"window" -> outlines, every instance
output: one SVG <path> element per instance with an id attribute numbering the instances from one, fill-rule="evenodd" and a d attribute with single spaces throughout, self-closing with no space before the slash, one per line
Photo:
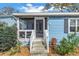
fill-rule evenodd
<path id="1" fill-rule="evenodd" d="M 20 25 L 20 30 L 27 30 L 34 29 L 34 19 L 32 18 L 21 18 L 19 23 Z"/>
<path id="2" fill-rule="evenodd" d="M 76 20 L 75 19 L 71 19 L 70 22 L 70 32 L 75 32 L 76 30 Z"/>
<path id="3" fill-rule="evenodd" d="M 47 31 L 47 22 L 48 22 L 47 18 L 45 18 L 45 28 Z"/>
<path id="4" fill-rule="evenodd" d="M 32 33 L 32 31 L 19 31 L 19 38 L 30 38 Z"/>
<path id="5" fill-rule="evenodd" d="M 68 21 L 70 21 L 69 24 L 69 29 L 70 27 L 69 32 L 79 32 L 79 19 L 77 18 L 73 18 Z"/>

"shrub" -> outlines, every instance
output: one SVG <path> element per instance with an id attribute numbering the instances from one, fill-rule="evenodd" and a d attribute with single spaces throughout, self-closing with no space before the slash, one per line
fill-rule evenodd
<path id="1" fill-rule="evenodd" d="M 17 34 L 16 36 L 16 30 L 11 27 L 7 27 L 9 26 L 5 27 L 5 29 L 1 30 L 0 31 L 0 52 L 3 52 L 9 50 L 10 48 L 15 46 L 17 42 L 16 39 Z"/>
<path id="2" fill-rule="evenodd" d="M 76 47 L 78 46 L 79 42 L 79 37 L 77 36 L 76 36 L 75 32 L 74 34 L 68 34 L 68 35 L 65 39 L 65 37 L 61 40 L 59 45 L 57 45 L 56 50 L 57 53 L 61 55 L 63 55 L 74 52 Z"/>

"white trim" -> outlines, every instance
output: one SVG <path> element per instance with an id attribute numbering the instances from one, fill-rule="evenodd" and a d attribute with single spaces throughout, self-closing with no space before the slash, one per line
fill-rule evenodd
<path id="1" fill-rule="evenodd" d="M 65 13 L 59 12 L 61 13 L 47 13 L 49 12 L 45 13 L 41 13 L 43 12 L 37 13 L 33 12 L 35 13 L 31 12 L 28 12 L 30 13 L 13 13 L 14 16 L 21 16 L 19 17 L 24 16 L 79 16 L 79 12 L 75 12 Z"/>
<path id="2" fill-rule="evenodd" d="M 70 33 L 70 19 L 68 19 L 68 33 Z"/>
<path id="3" fill-rule="evenodd" d="M 46 18 L 44 17 L 35 17 L 36 20 L 40 20 Z"/>
<path id="4" fill-rule="evenodd" d="M 25 40 L 27 37 L 26 38 L 27 34 L 26 32 L 28 31 L 25 31 Z"/>
<path id="5" fill-rule="evenodd" d="M 34 17 L 34 25 L 35 35 L 35 39 L 36 37 L 36 17 Z"/>
<path id="6" fill-rule="evenodd" d="M 17 19 L 17 38 L 19 41 L 19 18 L 15 18 Z"/>
<path id="7" fill-rule="evenodd" d="M 76 21 L 76 28 L 75 29 L 77 33 L 77 19 Z"/>
<path id="8" fill-rule="evenodd" d="M 44 31 L 45 33 L 45 17 L 41 18 L 43 19 L 43 38 L 45 38 Z M 46 40 L 47 40 L 47 39 L 46 38 Z"/>
<path id="9" fill-rule="evenodd" d="M 79 20 L 79 18 L 69 18 L 68 21 L 68 33 L 73 33 L 75 32 L 70 32 L 70 21 L 71 19 L 75 19 L 76 23 L 76 24 L 75 27 L 76 25 L 75 31 L 76 29 L 76 33 L 79 33 L 77 32 L 77 28 L 78 24 L 77 26 L 77 20 Z"/>
<path id="10" fill-rule="evenodd" d="M 32 30 L 18 30 L 21 31 L 34 31 Z"/>
<path id="11" fill-rule="evenodd" d="M 47 35 L 48 33 L 47 42 L 47 50 L 49 54 L 49 39 L 48 41 L 49 37 L 49 30 L 48 32 L 49 28 L 48 21 L 49 17 L 47 17 Z"/>

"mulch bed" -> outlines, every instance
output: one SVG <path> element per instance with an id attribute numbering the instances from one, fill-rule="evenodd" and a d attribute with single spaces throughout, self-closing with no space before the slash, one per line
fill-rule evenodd
<path id="1" fill-rule="evenodd" d="M 31 55 L 29 50 L 28 47 L 20 47 L 20 52 L 17 52 L 13 54 L 10 54 L 12 53 L 8 51 L 6 52 L 0 53 L 0 56 L 30 56 Z"/>
<path id="2" fill-rule="evenodd" d="M 12 52 L 8 52 L 10 51 L 0 53 L 0 56 L 30 56 L 31 55 L 29 50 L 28 47 L 20 47 L 20 52 L 19 52 L 12 54 L 10 53 Z M 56 51 L 55 51 L 50 48 L 49 47 L 49 51 L 48 56 L 62 56 L 58 54 L 57 55 Z M 76 48 L 75 51 L 77 52 L 67 54 L 63 56 L 79 56 L 79 48 Z"/>
<path id="3" fill-rule="evenodd" d="M 57 55 L 56 51 L 55 51 L 50 48 L 49 47 L 49 51 L 48 55 L 51 56 L 62 56 L 58 54 Z M 67 54 L 63 56 L 79 56 L 79 48 L 76 48 L 75 51 L 77 52 Z"/>

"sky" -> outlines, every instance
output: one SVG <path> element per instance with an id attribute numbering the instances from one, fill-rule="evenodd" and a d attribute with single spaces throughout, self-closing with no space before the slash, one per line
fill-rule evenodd
<path id="1" fill-rule="evenodd" d="M 21 12 L 52 12 L 50 11 L 55 12 L 59 12 L 56 8 L 56 11 L 53 6 L 48 9 L 49 10 L 44 10 L 44 8 L 46 4 L 47 3 L 0 3 L 0 8 L 2 8 L 6 6 L 9 6 L 14 8 L 15 9 L 20 11 Z"/>
<path id="2" fill-rule="evenodd" d="M 15 9 L 20 11 L 21 12 L 42 12 L 43 7 L 44 9 L 45 3 L 0 3 L 0 8 L 2 8 L 6 6 L 9 6 L 15 8 Z"/>

